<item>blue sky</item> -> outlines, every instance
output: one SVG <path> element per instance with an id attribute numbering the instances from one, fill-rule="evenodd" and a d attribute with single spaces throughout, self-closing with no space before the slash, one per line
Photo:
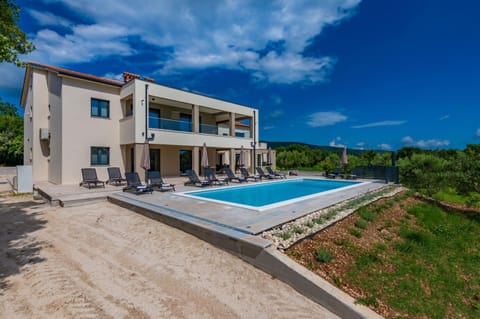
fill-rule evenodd
<path id="1" fill-rule="evenodd" d="M 270 141 L 295 141 L 321 145 L 345 145 L 350 148 L 395 150 L 405 146 L 415 146 L 429 149 L 446 148 L 464 148 L 466 144 L 480 143 L 480 24 L 478 20 L 480 1 L 400 0 L 245 1 L 187 0 L 165 1 L 145 0 L 136 4 L 129 0 L 39 0 L 16 2 L 22 8 L 20 25 L 38 49 L 23 59 L 117 79 L 126 71 L 152 77 L 160 83 L 205 94 L 258 108 L 260 112 L 260 139 Z M 5 100 L 18 105 L 24 70 L 2 63 L 0 67 L 0 96 Z"/>

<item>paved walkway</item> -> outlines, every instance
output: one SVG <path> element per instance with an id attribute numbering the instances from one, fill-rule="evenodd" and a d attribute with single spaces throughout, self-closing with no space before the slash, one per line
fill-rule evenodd
<path id="1" fill-rule="evenodd" d="M 119 194 L 115 196 L 118 199 L 122 198 L 126 201 L 131 200 L 136 202 L 140 201 L 157 207 L 159 212 L 163 209 L 173 210 L 184 215 L 215 224 L 220 224 L 232 229 L 250 234 L 258 234 L 264 231 L 293 220 L 318 210 L 385 186 L 385 183 L 373 182 L 369 181 L 350 188 L 322 195 L 279 207 L 261 211 L 209 201 L 198 198 L 185 197 L 178 193 L 186 189 L 183 187 L 177 187 L 178 192 L 158 193 L 154 193 L 154 195 L 136 195 L 127 193 Z"/>

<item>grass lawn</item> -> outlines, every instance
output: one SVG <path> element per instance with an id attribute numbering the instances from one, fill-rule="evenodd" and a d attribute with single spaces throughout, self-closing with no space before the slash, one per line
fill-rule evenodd
<path id="1" fill-rule="evenodd" d="M 287 253 L 299 262 L 346 291 L 358 300 L 388 318 L 480 318 L 480 213 L 467 215 L 459 213 L 446 212 L 433 205 L 425 203 L 406 195 L 401 195 L 389 200 L 383 200 L 360 209 L 354 214 L 326 230 L 290 248 Z"/>

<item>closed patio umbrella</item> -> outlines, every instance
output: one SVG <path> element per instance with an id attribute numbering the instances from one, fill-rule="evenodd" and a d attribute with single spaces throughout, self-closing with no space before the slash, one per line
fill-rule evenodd
<path id="1" fill-rule="evenodd" d="M 145 168 L 145 181 L 147 184 L 148 180 L 148 176 L 147 171 L 150 170 L 150 157 L 149 144 L 147 141 L 145 144 L 144 142 L 144 147 L 142 153 L 142 155 L 140 165 L 144 170 Z"/>
<path id="2" fill-rule="evenodd" d="M 245 152 L 243 146 L 243 144 L 241 147 L 239 161 L 239 166 L 241 167 L 245 166 Z"/>
<path id="3" fill-rule="evenodd" d="M 204 170 L 204 175 L 205 173 L 205 169 L 209 167 L 208 155 L 206 143 L 203 143 L 202 151 L 201 162 L 201 166 Z"/>
<path id="4" fill-rule="evenodd" d="M 267 165 L 271 166 L 272 164 L 272 151 L 271 147 L 268 148 L 267 157 Z"/>
<path id="5" fill-rule="evenodd" d="M 142 154 L 140 166 L 146 170 L 149 170 L 150 168 L 150 156 L 149 147 L 149 143 L 144 143 L 144 146 Z"/>
<path id="6" fill-rule="evenodd" d="M 341 162 L 344 166 L 348 164 L 347 148 L 345 146 L 343 149 L 341 160 Z"/>

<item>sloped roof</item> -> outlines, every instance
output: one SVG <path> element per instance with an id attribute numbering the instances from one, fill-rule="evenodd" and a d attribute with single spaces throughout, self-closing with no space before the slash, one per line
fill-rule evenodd
<path id="1" fill-rule="evenodd" d="M 120 87 L 124 85 L 124 82 L 110 79 L 96 76 L 88 74 L 70 70 L 58 67 L 47 65 L 35 62 L 28 62 L 28 66 L 44 69 L 46 69 L 63 74 L 88 80 L 99 82 L 116 86 Z"/>

